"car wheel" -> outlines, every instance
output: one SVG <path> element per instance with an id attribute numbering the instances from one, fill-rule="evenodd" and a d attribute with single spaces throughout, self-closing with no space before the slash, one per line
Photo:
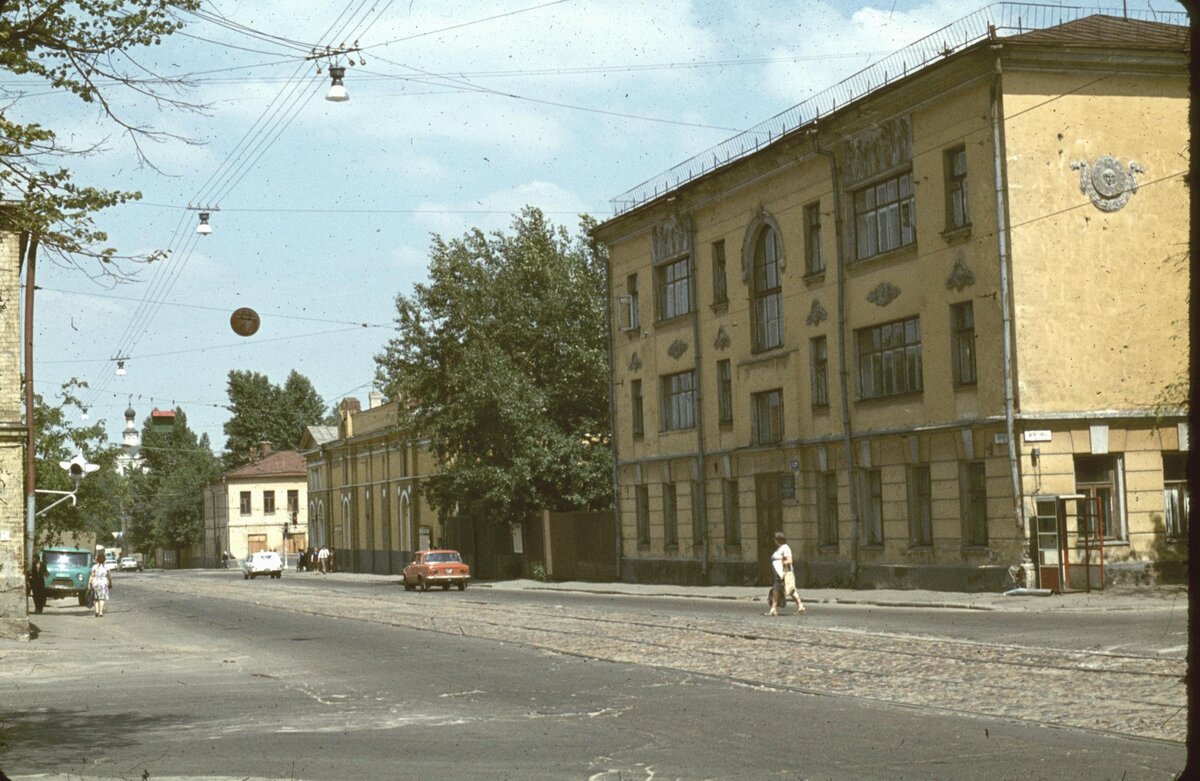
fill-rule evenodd
<path id="1" fill-rule="evenodd" d="M 458 590 L 463 591 L 466 589 L 467 585 L 465 581 L 463 582 L 458 583 Z"/>
<path id="2" fill-rule="evenodd" d="M 244 571 L 243 576 L 244 580 L 248 580 L 250 576 L 246 573 Z"/>
<path id="3" fill-rule="evenodd" d="M 274 573 L 272 578 L 279 579 L 281 578 L 281 573 Z"/>
<path id="4" fill-rule="evenodd" d="M 87 600 L 86 594 L 78 594 L 78 604 L 81 606 L 86 606 Z"/>
<path id="5" fill-rule="evenodd" d="M 425 592 L 429 591 L 430 587 L 429 583 L 422 577 L 419 580 L 420 589 Z"/>
<path id="6" fill-rule="evenodd" d="M 451 584 L 448 582 L 444 582 L 442 585 L 442 589 L 445 591 L 449 590 Z"/>
<path id="7" fill-rule="evenodd" d="M 406 591 L 411 591 L 415 590 L 415 585 L 408 582 L 406 578 L 403 580 L 403 584 Z"/>

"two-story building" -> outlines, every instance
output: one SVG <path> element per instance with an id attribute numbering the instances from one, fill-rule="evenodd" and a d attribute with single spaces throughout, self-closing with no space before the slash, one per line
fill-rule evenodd
<path id="1" fill-rule="evenodd" d="M 1158 14 L 1156 21 L 1005 3 L 972 14 L 781 114 L 616 198 L 616 215 L 595 230 L 608 248 L 618 523 L 624 580 L 726 583 L 766 581 L 774 531 L 786 533 L 804 583 L 987 589 L 1011 586 L 1010 570 L 1048 588 L 1098 586 L 1119 576 L 1176 577 L 1186 568 L 1189 500 L 1185 470 L 1188 436 L 1185 412 L 1167 388 L 1187 375 L 1187 319 L 1189 30 L 1182 14 Z"/>
<path id="2" fill-rule="evenodd" d="M 414 551 L 447 544 L 444 524 L 419 491 L 420 482 L 436 468 L 435 460 L 424 443 L 406 436 L 397 426 L 398 411 L 396 402 L 384 403 L 381 394 L 371 393 L 368 408 L 363 410 L 358 399 L 348 398 L 341 401 L 337 426 L 308 426 L 303 434 L 299 449 L 304 458 L 307 475 L 308 511 L 313 521 L 313 544 L 330 546 L 335 553 L 336 566 L 343 570 L 384 574 L 400 573 Z"/>
<path id="3" fill-rule="evenodd" d="M 205 566 L 219 566 L 225 553 L 239 560 L 256 551 L 272 550 L 288 556 L 290 565 L 298 553 L 309 546 L 306 474 L 304 457 L 294 450 L 272 452 L 264 442 L 251 462 L 226 473 L 204 487 L 204 540 L 201 559 Z"/>

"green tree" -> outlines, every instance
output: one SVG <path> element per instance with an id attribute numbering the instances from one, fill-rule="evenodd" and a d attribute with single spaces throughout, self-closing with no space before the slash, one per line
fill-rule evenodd
<path id="1" fill-rule="evenodd" d="M 397 298 L 397 334 L 377 357 L 377 382 L 389 398 L 406 400 L 399 423 L 406 430 L 430 440 L 442 471 L 427 482 L 426 494 L 436 510 L 486 522 L 521 521 L 537 510 L 601 509 L 612 505 L 603 252 L 589 237 L 594 221 L 584 216 L 578 236 L 548 222 L 540 210 L 528 207 L 513 219 L 511 233 L 472 231 L 457 239 L 433 238 L 428 282 Z"/>
<path id="2" fill-rule="evenodd" d="M 148 162 L 143 152 L 144 142 L 163 139 L 164 134 L 129 120 L 118 111 L 116 98 L 124 91 L 148 98 L 160 107 L 198 108 L 179 99 L 179 80 L 158 77 L 138 61 L 138 54 L 184 26 L 175 13 L 197 8 L 200 0 L 81 0 L 71 3 L 0 2 L 0 69 L 11 76 L 33 76 L 92 105 L 128 136 L 142 162 Z M 109 262 L 121 257 L 114 248 L 106 246 L 107 236 L 97 225 L 92 214 L 104 208 L 140 198 L 140 193 L 79 185 L 63 163 L 74 157 L 98 153 L 99 148 L 73 148 L 63 144 L 52 128 L 40 123 L 15 120 L 22 94 L 0 85 L 0 94 L 8 104 L 0 115 L 0 195 L 12 202 L 0 211 L 0 230 L 35 237 L 44 251 L 74 263 L 81 257 Z M 156 259 L 157 252 L 139 259 Z"/>
<path id="3" fill-rule="evenodd" d="M 34 416 L 35 426 L 35 459 L 36 489 L 69 492 L 74 487 L 61 463 L 79 455 L 101 468 L 80 482 L 74 504 L 68 501 L 58 504 L 37 519 L 35 544 L 57 541 L 64 534 L 95 535 L 106 538 L 110 532 L 119 530 L 125 492 L 123 478 L 116 472 L 115 464 L 121 448 L 108 444 L 102 420 L 87 426 L 72 425 L 83 410 L 76 392 L 87 388 L 86 384 L 73 379 L 62 385 L 57 406 L 50 404 L 39 394 L 35 394 Z M 53 494 L 38 495 L 36 506 L 40 512 L 62 497 Z"/>
<path id="4" fill-rule="evenodd" d="M 127 539 L 132 546 L 140 550 L 159 548 L 178 550 L 200 542 L 203 537 L 203 487 L 221 473 L 220 461 L 212 452 L 207 435 L 198 436 L 188 425 L 185 413 L 177 407 L 174 422 L 169 425 L 155 424 L 148 417 L 142 427 L 140 455 L 142 459 L 142 469 L 133 471 L 129 477 L 130 506 Z"/>
<path id="5" fill-rule="evenodd" d="M 268 441 L 276 450 L 290 449 L 299 441 L 305 426 L 323 423 L 326 416 L 325 403 L 307 378 L 293 370 L 282 387 L 273 384 L 266 375 L 255 372 L 231 370 L 228 377 L 227 390 L 230 402 L 231 417 L 222 428 L 227 436 L 225 458 L 226 468 L 234 468 L 249 462 L 259 443 Z"/>

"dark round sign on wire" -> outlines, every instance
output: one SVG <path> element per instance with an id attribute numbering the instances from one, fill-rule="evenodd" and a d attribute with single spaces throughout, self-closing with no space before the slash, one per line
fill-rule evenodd
<path id="1" fill-rule="evenodd" d="M 232 330 L 240 336 L 247 337 L 254 335 L 259 329 L 261 322 L 260 317 L 256 311 L 247 307 L 242 307 L 233 312 L 230 319 Z"/>

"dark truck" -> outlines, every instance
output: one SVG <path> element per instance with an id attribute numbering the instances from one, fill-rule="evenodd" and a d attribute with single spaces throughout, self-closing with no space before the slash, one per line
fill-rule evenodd
<path id="1" fill-rule="evenodd" d="M 58 546 L 42 548 L 41 555 L 46 567 L 45 585 L 48 598 L 62 598 L 77 597 L 80 606 L 86 604 L 86 596 L 92 560 L 92 555 L 89 550 L 82 548 Z"/>

